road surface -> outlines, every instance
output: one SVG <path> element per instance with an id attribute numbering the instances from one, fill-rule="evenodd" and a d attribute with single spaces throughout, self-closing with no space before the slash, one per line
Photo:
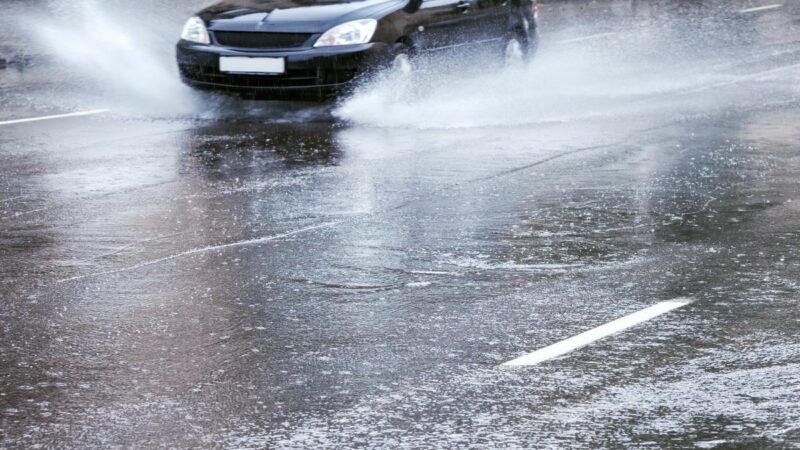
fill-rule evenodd
<path id="1" fill-rule="evenodd" d="M 337 104 L 267 104 L 192 94 L 169 76 L 175 72 L 161 53 L 120 53 L 116 36 L 59 35 L 96 45 L 97 52 L 61 55 L 30 66 L 0 70 L 0 427 L 0 447 L 191 448 L 796 448 L 800 446 L 800 55 L 800 9 L 793 4 L 725 2 L 725 10 L 667 11 L 662 3 L 638 2 L 555 2 L 542 6 L 542 50 L 530 66 L 455 61 L 401 78 L 390 74 Z M 542 352 L 514 367 L 505 364 L 556 344 L 541 360 Z"/>

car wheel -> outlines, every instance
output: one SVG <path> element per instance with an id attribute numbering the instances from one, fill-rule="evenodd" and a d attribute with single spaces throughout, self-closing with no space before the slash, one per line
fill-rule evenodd
<path id="1" fill-rule="evenodd" d="M 535 19 L 522 18 L 522 23 L 519 29 L 511 33 L 506 42 L 505 51 L 504 55 L 507 63 L 512 63 L 515 61 L 530 61 L 538 49 L 538 33 Z"/>
<path id="2" fill-rule="evenodd" d="M 526 45 L 526 57 L 531 60 L 536 53 L 538 49 L 539 41 L 539 37 L 537 28 L 535 24 L 525 33 Z"/>
<path id="3" fill-rule="evenodd" d="M 394 55 L 391 61 L 390 72 L 403 75 L 409 75 L 412 71 L 411 56 L 411 48 L 405 44 L 399 43 L 395 45 L 392 54 Z"/>
<path id="4" fill-rule="evenodd" d="M 412 67 L 410 59 L 407 54 L 400 54 L 396 55 L 392 63 L 392 72 L 402 75 L 409 75 L 412 71 Z"/>
<path id="5" fill-rule="evenodd" d="M 508 66 L 515 65 L 524 62 L 526 58 L 525 54 L 525 50 L 523 45 L 518 39 L 512 38 L 507 41 L 505 49 L 505 61 Z"/>

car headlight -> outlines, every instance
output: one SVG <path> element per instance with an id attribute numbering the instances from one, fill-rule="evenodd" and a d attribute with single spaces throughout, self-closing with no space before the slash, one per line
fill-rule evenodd
<path id="1" fill-rule="evenodd" d="M 184 40 L 201 44 L 210 44 L 210 37 L 204 21 L 198 17 L 191 17 L 186 23 L 183 29 L 181 37 Z"/>
<path id="2" fill-rule="evenodd" d="M 377 20 L 373 19 L 363 19 L 349 22 L 339 25 L 325 32 L 317 41 L 313 47 L 321 47 L 347 45 L 362 44 L 368 43 L 374 35 L 378 24 Z"/>

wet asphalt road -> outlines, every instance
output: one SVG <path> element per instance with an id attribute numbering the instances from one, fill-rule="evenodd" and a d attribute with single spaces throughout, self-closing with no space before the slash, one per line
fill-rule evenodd
<path id="1" fill-rule="evenodd" d="M 737 12 L 760 4 L 728 5 L 730 15 L 706 11 L 693 20 L 667 25 L 656 2 L 580 3 L 545 4 L 542 53 L 530 67 L 511 67 L 486 75 L 462 66 L 462 77 L 427 71 L 411 80 L 386 79 L 335 105 L 279 105 L 192 96 L 190 110 L 169 108 L 180 102 L 146 89 L 131 97 L 119 94 L 120 85 L 81 77 L 54 62 L 0 71 L 1 121 L 103 107 L 111 112 L 97 115 L 0 126 L 0 447 L 417 448 L 795 448 L 800 447 L 800 152 L 800 9 L 792 3 L 760 13 Z M 693 297 L 693 304 L 561 358 L 530 368 L 498 368 L 502 363 L 665 300 Z M 688 26 L 708 31 L 702 40 L 683 41 Z"/>

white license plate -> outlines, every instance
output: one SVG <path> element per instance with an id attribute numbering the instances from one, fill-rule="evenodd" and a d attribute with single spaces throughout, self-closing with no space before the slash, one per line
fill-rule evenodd
<path id="1" fill-rule="evenodd" d="M 248 57 L 220 57 L 220 71 L 230 73 L 247 73 L 270 74 L 282 74 L 286 72 L 285 58 L 270 58 Z"/>

